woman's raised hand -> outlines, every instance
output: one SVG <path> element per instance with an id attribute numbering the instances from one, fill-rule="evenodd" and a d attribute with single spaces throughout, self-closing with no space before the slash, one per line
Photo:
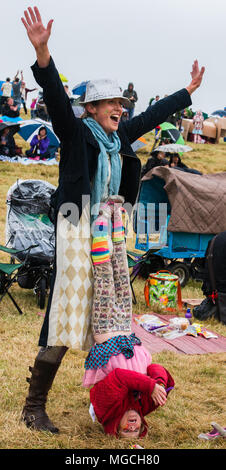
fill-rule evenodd
<path id="1" fill-rule="evenodd" d="M 195 60 L 192 66 L 191 78 L 192 78 L 191 82 L 188 87 L 186 87 L 189 93 L 192 94 L 201 84 L 204 72 L 205 72 L 205 67 L 203 67 L 200 69 L 199 70 L 199 65 L 197 60 Z"/>
<path id="2" fill-rule="evenodd" d="M 53 20 L 50 20 L 48 23 L 47 28 L 45 28 L 42 22 L 41 16 L 39 11 L 37 7 L 33 8 L 29 7 L 25 12 L 24 10 L 24 15 L 21 19 L 27 31 L 28 36 L 31 42 L 35 49 L 47 45 L 51 32 Z"/>
<path id="3" fill-rule="evenodd" d="M 50 57 L 47 44 L 50 36 L 52 27 L 53 19 L 49 21 L 46 28 L 43 25 L 40 13 L 37 7 L 33 8 L 29 7 L 25 12 L 24 10 L 24 15 L 21 19 L 27 31 L 28 36 L 37 53 L 38 62 L 41 67 L 44 67 L 48 65 Z"/>

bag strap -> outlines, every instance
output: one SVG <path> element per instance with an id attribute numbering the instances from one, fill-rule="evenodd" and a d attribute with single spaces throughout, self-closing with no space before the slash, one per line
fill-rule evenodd
<path id="1" fill-rule="evenodd" d="M 214 292 L 216 291 L 216 284 L 213 267 L 213 249 L 216 237 L 217 236 L 214 236 L 211 241 L 207 255 L 207 261 L 209 273 L 211 285 Z"/>
<path id="2" fill-rule="evenodd" d="M 215 293 L 217 293 L 216 284 L 214 273 L 213 264 L 213 249 L 214 245 L 217 235 L 216 235 L 212 238 L 208 251 L 207 256 L 207 260 L 208 268 L 210 279 L 212 290 Z M 216 300 L 215 298 L 217 308 L 218 316 L 219 320 L 220 319 L 220 315 L 218 302 L 217 295 L 216 296 Z"/>
<path id="3" fill-rule="evenodd" d="M 181 288 L 181 286 L 179 280 L 178 282 L 177 295 L 178 303 L 178 307 L 181 311 L 183 307 L 182 299 Z"/>
<path id="4" fill-rule="evenodd" d="M 152 273 L 152 275 L 148 275 L 154 278 L 154 279 L 158 279 L 157 278 L 156 276 L 160 273 L 165 273 L 170 274 L 170 275 L 175 277 L 175 281 L 178 277 L 178 276 L 173 274 L 173 273 L 167 270 L 160 270 L 155 273 Z"/>
<path id="5" fill-rule="evenodd" d="M 147 279 L 145 283 L 144 291 L 144 295 L 147 307 L 148 306 L 150 306 L 149 295 L 149 279 Z"/>
<path id="6" fill-rule="evenodd" d="M 166 270 L 160 270 L 156 272 L 156 274 L 161 273 L 165 273 L 172 274 L 170 271 Z"/>

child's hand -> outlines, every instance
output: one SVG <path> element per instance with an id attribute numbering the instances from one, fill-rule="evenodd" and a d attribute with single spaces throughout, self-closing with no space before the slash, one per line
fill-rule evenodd
<path id="1" fill-rule="evenodd" d="M 160 385 L 156 383 L 156 384 L 151 395 L 151 396 L 153 400 L 155 405 L 158 406 L 162 406 L 166 403 L 167 397 L 165 389 Z"/>

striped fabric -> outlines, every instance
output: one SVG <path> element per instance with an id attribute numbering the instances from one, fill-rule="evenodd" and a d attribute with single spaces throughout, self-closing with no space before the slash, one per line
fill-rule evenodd
<path id="1" fill-rule="evenodd" d="M 113 222 L 112 227 L 112 241 L 115 242 L 120 242 L 124 240 L 124 234 L 125 232 L 124 227 L 121 220 Z"/>
<path id="2" fill-rule="evenodd" d="M 94 265 L 100 264 L 110 260 L 110 256 L 108 242 L 108 236 L 104 236 L 102 237 L 97 237 L 93 238 L 91 253 L 92 260 Z"/>

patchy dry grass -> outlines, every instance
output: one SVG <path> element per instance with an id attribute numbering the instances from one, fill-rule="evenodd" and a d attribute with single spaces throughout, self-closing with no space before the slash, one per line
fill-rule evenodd
<path id="1" fill-rule="evenodd" d="M 129 449 L 130 442 L 105 436 L 101 427 L 97 422 L 93 424 L 88 414 L 89 392 L 81 386 L 84 360 L 87 353 L 80 351 L 68 351 L 59 370 L 50 393 L 47 408 L 54 423 L 60 427 L 61 433 L 55 436 L 47 433 L 31 432 L 20 421 L 20 415 L 27 392 L 26 376 L 29 375 L 28 366 L 32 365 L 38 349 L 37 342 L 43 318 L 39 315 L 35 297 L 32 291 L 13 286 L 13 290 L 24 314 L 19 316 L 12 303 L 5 297 L 0 306 L 1 311 L 0 320 L 0 376 L 1 398 L 0 431 L 0 449 L 14 449 Z M 147 419 L 150 426 L 150 433 L 140 444 L 147 449 L 225 449 L 225 440 L 203 441 L 197 438 L 198 434 L 210 430 L 210 421 L 216 421 L 225 427 L 226 421 L 225 389 L 226 385 L 226 353 L 191 356 L 166 352 L 153 355 L 153 361 L 160 363 L 171 371 L 176 383 L 176 388 L 170 395 L 166 406 L 149 415 Z M 0 242 L 5 243 L 4 235 L 6 211 L 6 194 L 10 186 L 19 178 L 25 179 L 30 178 L 47 180 L 56 186 L 58 177 L 58 168 L 33 165 L 27 167 L 17 164 L 0 163 L 1 168 L 0 181 L 1 185 L 0 202 Z M 186 164 L 205 172 L 225 171 L 226 144 L 221 143 L 217 145 L 197 145 L 194 151 L 183 158 Z M 144 284 L 143 279 L 137 279 L 134 284 L 138 302 L 134 309 L 134 313 L 144 313 L 148 311 L 145 305 L 143 292 Z M 202 297 L 200 283 L 190 282 L 183 290 L 183 297 Z M 215 320 L 211 320 L 205 325 L 220 334 L 226 336 L 226 326 L 220 324 Z M 146 160 L 154 138 L 150 133 L 147 137 L 148 144 L 139 154 L 143 164 Z"/>

